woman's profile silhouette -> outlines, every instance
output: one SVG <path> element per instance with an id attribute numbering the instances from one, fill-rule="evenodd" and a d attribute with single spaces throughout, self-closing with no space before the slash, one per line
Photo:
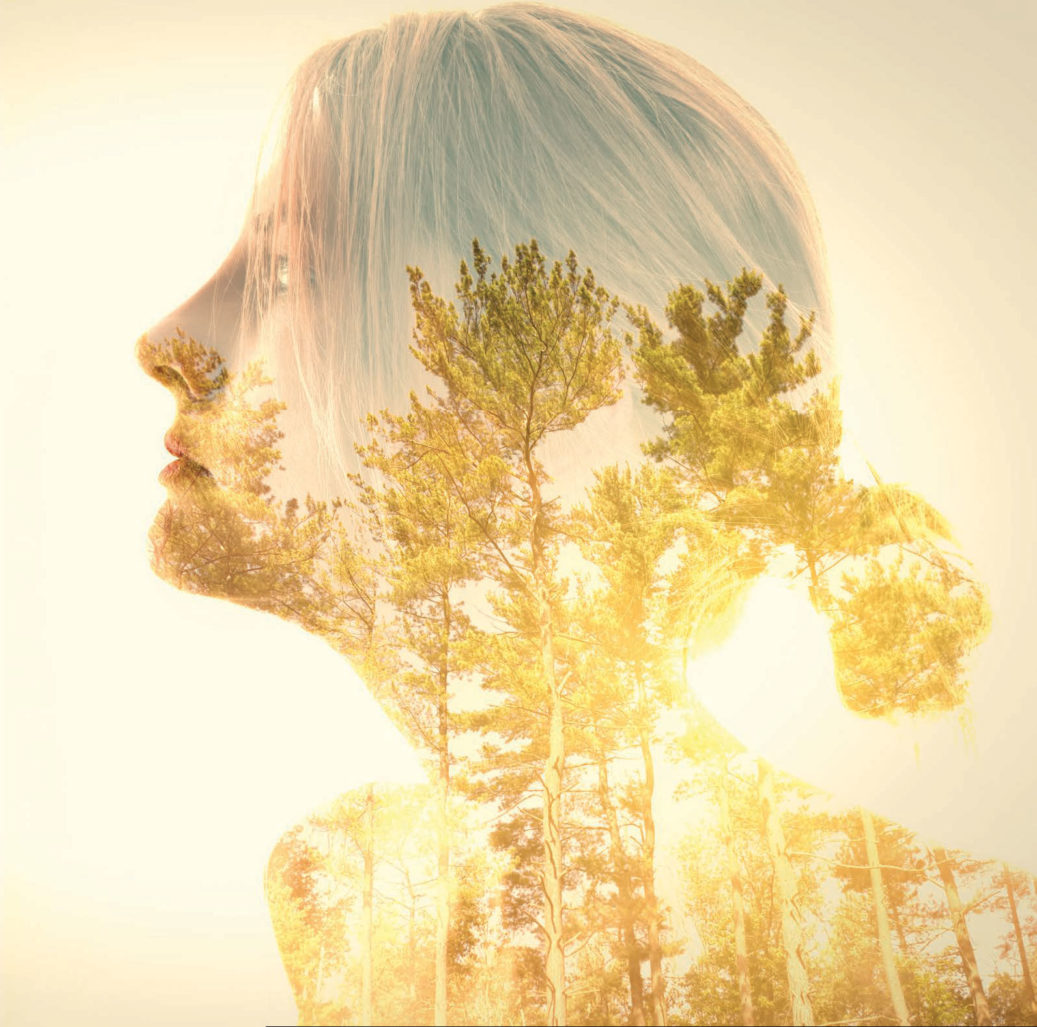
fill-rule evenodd
<path id="1" fill-rule="evenodd" d="M 115 792 L 120 775 L 161 765 L 153 809 L 141 811 L 136 849 L 117 864 L 144 866 L 150 853 L 168 843 L 178 870 L 142 874 L 125 903 L 135 911 L 158 893 L 151 928 L 112 930 L 111 952 L 96 952 L 75 984 L 106 1017 L 154 1015 L 217 1022 L 293 1015 L 262 919 L 261 870 L 279 833 L 340 793 L 386 779 L 420 780 L 421 770 L 386 724 L 379 759 L 348 759 L 338 726 L 374 713 L 366 685 L 399 722 L 396 693 L 362 657 L 355 609 L 342 598 L 343 575 L 329 577 L 329 553 L 349 553 L 351 581 L 375 572 L 380 556 L 362 509 L 390 474 L 372 455 L 373 438 L 386 445 L 411 393 L 443 387 L 428 343 L 437 309 L 419 291 L 451 301 L 462 259 L 474 274 L 482 252 L 502 282 L 535 239 L 548 289 L 553 262 L 575 253 L 574 297 L 589 280 L 663 324 L 669 294 L 681 285 L 729 284 L 745 268 L 761 271 L 760 300 L 746 312 L 743 351 L 749 351 L 768 325 L 761 294 L 785 289 L 788 322 L 815 314 L 807 347 L 819 358 L 818 390 L 834 381 L 832 308 L 821 231 L 802 176 L 783 142 L 751 106 L 688 55 L 595 18 L 533 4 L 506 4 L 475 13 L 405 15 L 321 48 L 300 66 L 277 115 L 241 235 L 212 279 L 148 330 L 137 346 L 138 361 L 176 400 L 164 443 L 174 461 L 161 474 L 167 496 L 151 530 L 153 564 L 177 587 L 275 613 L 261 630 L 254 614 L 204 600 L 167 596 L 162 605 L 191 626 L 166 651 L 183 688 L 158 719 L 123 696 L 121 717 L 144 727 L 119 734 L 102 779 Z M 689 665 L 688 685 L 743 742 L 816 786 L 837 791 L 831 747 L 810 763 L 804 721 L 783 719 L 777 749 L 759 723 L 774 726 L 791 705 L 810 702 L 841 717 L 824 629 L 803 592 L 767 608 L 751 598 L 726 652 Z M 641 445 L 659 434 L 661 417 L 645 406 L 626 355 L 608 373 L 629 372 L 621 394 L 537 452 L 545 499 L 543 517 L 581 502 L 599 467 L 643 462 Z M 760 683 L 787 654 L 751 632 L 768 620 L 817 643 L 794 657 L 784 691 Z M 953 816 L 918 822 L 942 843 L 969 845 L 977 832 L 956 834 Z M 124 994 L 95 967 L 117 964 L 133 948 L 140 958 Z M 301 624 L 353 657 L 353 667 L 329 649 L 310 646 L 281 619 Z M 175 809 L 178 822 L 196 824 L 190 837 L 163 837 L 161 809 Z M 208 786 L 198 795 L 180 791 L 178 761 Z M 849 799 L 897 816 L 875 793 L 847 790 Z M 1000 841 L 991 855 L 1026 863 L 1025 838 L 1008 852 Z M 549 1022 L 565 1022 L 564 999 L 550 991 Z M 479 293 L 465 331 L 495 307 Z M 129 836 L 127 812 L 108 818 L 114 837 Z M 909 742 L 900 753 L 906 782 L 914 759 Z M 477 588 L 466 609 L 491 608 Z M 624 332 L 621 309 L 611 330 L 618 346 Z M 918 786 L 929 797 L 942 786 L 934 777 Z M 813 736 L 840 730 L 827 720 Z M 222 968 L 220 948 L 235 954 Z M 686 638 L 669 639 L 675 655 Z"/>

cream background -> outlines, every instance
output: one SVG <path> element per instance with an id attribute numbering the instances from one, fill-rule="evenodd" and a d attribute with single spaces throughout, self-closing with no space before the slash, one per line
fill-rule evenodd
<path id="1" fill-rule="evenodd" d="M 4 147 L 1 237 L 3 354 L 3 807 L 5 1022 L 29 1023 L 42 1002 L 99 1020 L 106 1005 L 140 1021 L 125 998 L 126 940 L 193 907 L 203 919 L 225 894 L 197 854 L 202 844 L 232 877 L 244 856 L 219 842 L 220 822 L 170 807 L 187 795 L 207 795 L 226 770 L 217 751 L 232 744 L 242 786 L 235 791 L 259 837 L 271 837 L 340 769 L 343 782 L 378 759 L 385 774 L 401 763 L 387 734 L 365 750 L 378 716 L 359 690 L 340 692 L 338 673 L 310 645 L 255 614 L 180 596 L 149 577 L 144 561 L 144 534 L 163 493 L 155 481 L 173 402 L 137 371 L 131 353 L 137 336 L 203 282 L 237 234 L 267 116 L 294 65 L 321 42 L 383 20 L 396 4 L 309 1 L 301 5 L 192 0 L 151 4 L 6 1 L 0 31 Z M 684 49 L 725 79 L 772 122 L 798 159 L 817 203 L 829 250 L 844 393 L 853 438 L 886 479 L 907 482 L 946 511 L 991 593 L 996 626 L 975 667 L 983 786 L 945 806 L 947 834 L 977 823 L 994 856 L 1033 852 L 1036 707 L 1030 648 L 1037 611 L 1034 529 L 1037 349 L 1030 324 L 1037 230 L 1034 48 L 1037 6 L 1025 1 L 976 4 L 856 2 L 607 2 L 575 4 Z M 234 683 L 273 665 L 292 678 L 290 739 L 318 727 L 328 759 L 295 768 L 276 803 L 259 783 L 278 756 L 247 734 L 217 730 L 257 704 Z M 236 943 L 232 927 L 212 942 L 227 961 L 227 1001 L 245 1023 L 257 1021 L 234 1001 L 252 966 L 244 938 L 263 924 L 254 906 Z M 211 725 L 191 760 L 169 740 L 172 726 Z M 134 972 L 140 1003 L 161 1002 L 143 954 Z M 235 879 L 246 905 L 267 853 L 257 840 L 253 877 Z M 136 890 L 116 868 L 148 866 Z M 197 995 L 214 1023 L 229 1015 Z M 166 775 L 141 772 L 166 760 Z"/>

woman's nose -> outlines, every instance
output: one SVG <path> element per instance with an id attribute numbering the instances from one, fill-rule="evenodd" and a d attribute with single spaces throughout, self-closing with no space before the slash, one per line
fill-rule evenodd
<path id="1" fill-rule="evenodd" d="M 175 393 L 181 402 L 208 399 L 222 387 L 227 362 L 233 355 L 240 332 L 244 297 L 245 261 L 243 246 L 239 244 L 207 283 L 185 302 L 153 326 L 137 343 L 136 357 L 143 370 Z"/>
<path id="2" fill-rule="evenodd" d="M 161 342 L 154 342 L 148 334 L 137 341 L 136 358 L 144 371 L 174 394 L 181 409 L 193 404 L 209 403 L 221 394 L 226 383 L 227 375 L 223 358 L 214 350 L 204 346 L 177 327 L 171 336 L 164 337 Z"/>

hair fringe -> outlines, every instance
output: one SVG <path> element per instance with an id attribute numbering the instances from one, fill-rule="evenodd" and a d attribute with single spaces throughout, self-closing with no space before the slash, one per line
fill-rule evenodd
<path id="1" fill-rule="evenodd" d="M 790 153 L 761 116 L 710 72 L 683 53 L 597 19 L 535 4 L 515 3 L 471 13 L 410 14 L 318 49 L 295 74 L 278 138 L 273 177 L 258 185 L 251 210 L 247 316 L 262 325 L 265 298 L 284 290 L 293 339 L 290 362 L 297 400 L 309 405 L 323 443 L 325 472 L 339 480 L 357 465 L 352 450 L 366 412 L 400 401 L 421 379 L 408 347 L 411 321 L 406 265 L 419 265 L 438 292 L 448 294 L 474 237 L 495 257 L 533 236 L 552 259 L 573 250 L 604 286 L 628 301 L 662 312 L 668 292 L 681 283 L 727 282 L 745 266 L 763 272 L 768 290 L 782 284 L 791 298 L 790 314 L 816 310 L 815 350 L 827 351 L 830 310 L 824 250 L 814 207 Z"/>

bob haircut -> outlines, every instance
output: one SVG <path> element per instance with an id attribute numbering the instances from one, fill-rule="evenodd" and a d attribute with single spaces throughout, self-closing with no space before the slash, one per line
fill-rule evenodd
<path id="1" fill-rule="evenodd" d="M 680 52 L 602 21 L 548 7 L 518 2 L 479 12 L 408 15 L 321 48 L 302 65 L 290 86 L 266 179 L 257 188 L 250 217 L 246 318 L 261 325 L 264 306 L 275 293 L 285 304 L 292 352 L 279 355 L 278 375 L 290 370 L 300 399 L 309 405 L 336 478 L 355 463 L 351 453 L 361 414 L 401 399 L 422 380 L 408 347 L 411 319 L 406 266 L 420 266 L 437 292 L 450 296 L 460 260 L 470 255 L 474 236 L 494 259 L 533 237 L 552 260 L 572 250 L 607 289 L 659 316 L 669 291 L 681 283 L 725 282 L 744 266 L 763 272 L 766 286 L 785 285 L 792 312 L 816 310 L 815 347 L 825 349 L 830 316 L 824 254 L 816 214 L 798 169 L 784 145 L 757 112 L 702 66 Z"/>

